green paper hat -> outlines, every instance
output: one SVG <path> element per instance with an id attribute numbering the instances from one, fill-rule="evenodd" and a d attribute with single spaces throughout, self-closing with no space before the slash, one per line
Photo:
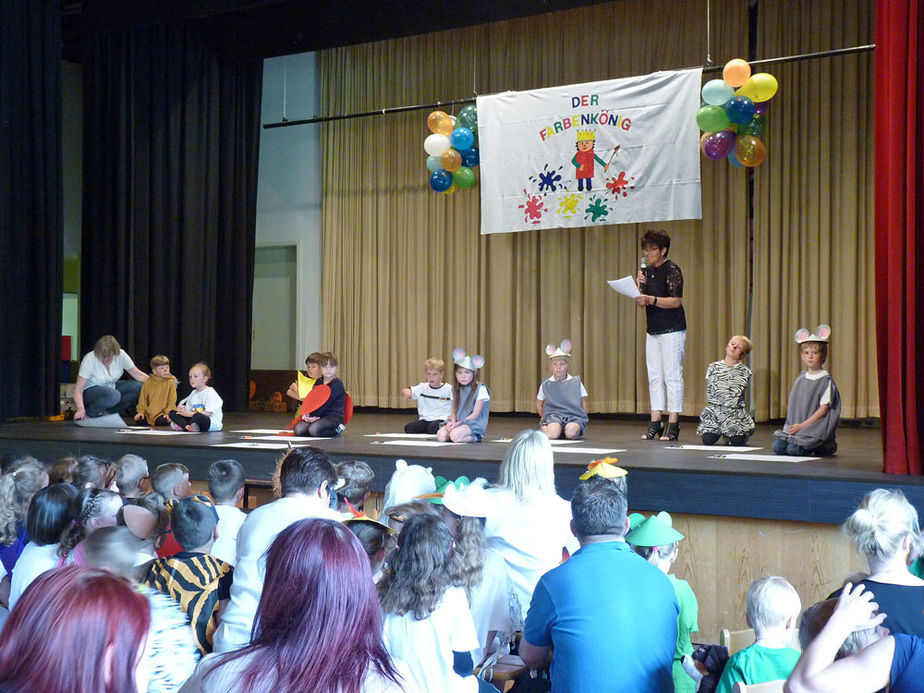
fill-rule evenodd
<path id="1" fill-rule="evenodd" d="M 656 515 L 651 516 L 642 522 L 626 536 L 626 541 L 631 545 L 646 547 L 665 546 L 684 539 L 684 535 L 673 529 L 671 516 L 666 512 L 662 511 Z"/>
<path id="2" fill-rule="evenodd" d="M 634 512 L 636 513 L 631 513 L 628 517 L 630 524 L 630 532 L 638 527 L 646 519 L 644 515 L 640 513 Z"/>
<path id="3" fill-rule="evenodd" d="M 417 497 L 418 499 L 425 500 L 437 505 L 443 505 L 443 496 L 448 486 L 454 486 L 456 491 L 460 491 L 471 483 L 470 479 L 465 476 L 460 476 L 454 481 L 438 475 L 435 479 L 435 484 L 436 488 L 434 493 L 422 495 Z"/>

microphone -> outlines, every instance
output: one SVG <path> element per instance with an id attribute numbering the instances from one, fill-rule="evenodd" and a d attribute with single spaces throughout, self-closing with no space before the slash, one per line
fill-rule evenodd
<path id="1" fill-rule="evenodd" d="M 642 273 L 643 279 L 642 283 L 646 283 L 647 277 L 646 269 L 648 265 L 646 257 L 643 255 L 640 260 L 639 266 Z"/>

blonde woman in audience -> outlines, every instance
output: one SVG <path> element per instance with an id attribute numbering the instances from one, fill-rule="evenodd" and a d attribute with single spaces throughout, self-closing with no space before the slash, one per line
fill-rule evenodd
<path id="1" fill-rule="evenodd" d="M 554 475 L 552 447 L 547 436 L 540 431 L 531 429 L 518 433 L 509 445 L 501 465 L 496 487 L 489 490 L 491 507 L 486 520 L 485 530 L 488 546 L 500 553 L 506 562 L 515 597 L 519 602 L 521 615 L 524 620 L 535 587 L 541 575 L 561 562 L 565 553 L 572 553 L 580 547 L 570 528 L 571 505 L 556 493 Z"/>
<path id="2" fill-rule="evenodd" d="M 908 565 L 922 553 L 922 541 L 917 511 L 899 490 L 878 489 L 865 496 L 858 508 L 843 525 L 843 531 L 854 543 L 859 553 L 867 559 L 870 575 L 856 582 L 874 593 L 880 608 L 887 616 L 883 626 L 893 633 L 903 633 L 924 637 L 924 581 L 911 573 Z M 829 596 L 835 597 L 841 594 L 839 590 Z"/>

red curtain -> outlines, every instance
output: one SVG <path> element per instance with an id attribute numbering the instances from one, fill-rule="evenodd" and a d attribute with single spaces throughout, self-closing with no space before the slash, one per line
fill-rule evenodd
<path id="1" fill-rule="evenodd" d="M 924 334 L 924 257 L 919 251 L 924 252 L 924 56 L 924 0 L 876 0 L 875 105 L 875 204 L 877 343 L 884 463 L 884 472 L 921 475 L 921 434 L 924 421 L 924 348 Z"/>

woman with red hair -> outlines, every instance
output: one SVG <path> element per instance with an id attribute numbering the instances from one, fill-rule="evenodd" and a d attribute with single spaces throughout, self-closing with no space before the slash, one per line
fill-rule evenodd
<path id="1" fill-rule="evenodd" d="M 407 688 L 382 643 L 382 621 L 368 558 L 362 546 L 350 530 L 338 522 L 318 519 L 307 519 L 292 524 L 280 533 L 268 551 L 264 587 L 257 611 L 250 645 L 238 651 L 205 656 L 180 693 L 209 693 L 298 691 L 302 693 L 416 693 L 416 688 Z"/>
<path id="2" fill-rule="evenodd" d="M 71 693 L 136 693 L 147 689 L 147 672 L 143 657 L 150 621 L 148 603 L 127 581 L 101 569 L 73 565 L 44 573 L 26 589 L 0 634 L 0 689 L 6 693 L 34 691 L 67 691 Z M 79 652 L 79 657 L 65 655 Z"/>

